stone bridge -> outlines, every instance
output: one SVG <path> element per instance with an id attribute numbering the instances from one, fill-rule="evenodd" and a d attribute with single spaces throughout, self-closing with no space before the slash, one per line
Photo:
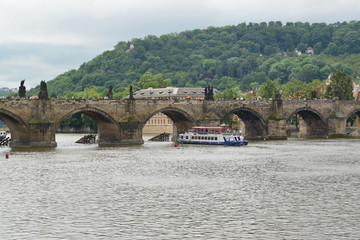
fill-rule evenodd
<path id="1" fill-rule="evenodd" d="M 154 115 L 161 112 L 168 116 L 174 122 L 176 134 L 197 125 L 208 126 L 216 126 L 221 124 L 225 118 L 234 113 L 244 122 L 246 139 L 287 139 L 287 123 L 296 116 L 299 120 L 300 136 L 311 138 L 346 137 L 346 120 L 354 114 L 360 115 L 360 102 L 354 101 L 308 100 L 297 101 L 293 100 L 274 100 L 252 101 L 229 100 L 215 101 L 193 100 L 176 100 L 172 99 L 164 100 L 63 100 L 36 100 L 18 99 L 14 100 L 0 100 L 0 119 L 9 127 L 12 137 L 11 147 L 33 147 L 44 148 L 57 146 L 55 134 L 62 121 L 73 114 L 80 112 L 90 116 L 98 126 L 98 144 L 102 146 L 143 144 L 142 130 L 147 121 Z"/>

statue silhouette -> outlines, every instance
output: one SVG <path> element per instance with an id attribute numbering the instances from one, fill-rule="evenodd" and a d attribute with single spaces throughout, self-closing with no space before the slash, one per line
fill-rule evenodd
<path id="1" fill-rule="evenodd" d="M 129 100 L 135 100 L 133 96 L 133 87 L 134 86 L 130 85 L 129 90 Z"/>
<path id="2" fill-rule="evenodd" d="M 21 85 L 20 85 L 18 93 L 19 93 L 19 97 L 22 98 L 26 98 L 26 87 L 24 85 L 25 80 L 23 80 L 22 82 L 21 80 Z"/>
<path id="3" fill-rule="evenodd" d="M 113 99 L 113 91 L 112 93 L 113 86 L 111 85 L 110 84 L 109 89 L 107 95 L 108 99 Z"/>
<path id="4" fill-rule="evenodd" d="M 48 96 L 47 86 L 45 82 L 46 81 L 41 81 L 40 87 L 40 91 L 38 96 L 39 98 L 39 99 L 43 100 L 47 100 L 49 99 Z"/>

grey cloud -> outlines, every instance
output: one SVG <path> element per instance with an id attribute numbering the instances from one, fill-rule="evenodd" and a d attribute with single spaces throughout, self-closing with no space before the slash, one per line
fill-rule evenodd
<path id="1" fill-rule="evenodd" d="M 33 87 L 41 80 L 50 80 L 63 72 L 79 67 L 84 61 L 89 61 L 97 55 L 107 50 L 111 50 L 119 41 L 129 41 L 133 38 L 142 38 L 148 35 L 159 35 L 213 26 L 236 25 L 243 22 L 281 21 L 285 23 L 290 21 L 315 22 L 325 22 L 329 23 L 356 20 L 360 9 L 360 2 L 353 0 L 322 0 L 316 1 L 304 0 L 284 1 L 276 0 L 269 2 L 255 0 L 251 1 L 235 0 L 185 0 L 179 1 L 159 0 L 149 1 L 145 0 L 123 1 L 91 1 L 81 0 L 74 2 L 69 0 L 55 1 L 55 7 L 49 5 L 48 1 L 27 2 L 27 8 L 20 8 L 12 1 L 22 2 L 19 0 L 12 0 L 7 6 L 0 2 L 0 86 L 17 87 L 20 80 L 26 78 L 30 80 L 26 82 Z"/>

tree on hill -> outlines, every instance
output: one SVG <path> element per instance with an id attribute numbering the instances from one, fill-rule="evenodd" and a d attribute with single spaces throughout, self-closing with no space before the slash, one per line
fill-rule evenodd
<path id="1" fill-rule="evenodd" d="M 306 97 L 307 95 L 307 83 L 299 80 L 293 80 L 295 81 L 290 81 L 285 84 L 283 90 L 282 96 L 286 98 L 295 99 L 301 99 Z"/>
<path id="2" fill-rule="evenodd" d="M 330 79 L 331 81 L 326 90 L 325 97 L 326 97 L 330 99 L 337 98 L 340 100 L 350 100 L 354 99 L 352 92 L 353 90 L 353 83 L 352 79 L 349 75 L 344 72 L 338 70 L 333 74 L 332 74 Z"/>
<path id="3" fill-rule="evenodd" d="M 217 99 L 226 99 L 231 100 L 236 99 L 241 97 L 241 90 L 240 92 L 239 88 L 233 87 L 235 88 L 227 88 L 223 91 L 219 91 L 215 94 L 214 98 Z"/>
<path id="4" fill-rule="evenodd" d="M 155 88 L 164 88 L 169 86 L 173 86 L 171 84 L 171 79 L 168 79 L 170 78 L 164 80 L 163 78 L 163 74 L 158 74 L 154 75 L 150 72 L 147 72 L 143 75 L 142 75 L 138 83 L 139 88 L 142 89 L 146 89 L 150 87 Z"/>
<path id="5" fill-rule="evenodd" d="M 266 99 L 273 98 L 274 98 L 277 90 L 281 89 L 281 84 L 280 86 L 279 81 L 278 79 L 274 80 L 268 79 L 264 84 L 260 86 L 258 93 L 261 97 Z"/>

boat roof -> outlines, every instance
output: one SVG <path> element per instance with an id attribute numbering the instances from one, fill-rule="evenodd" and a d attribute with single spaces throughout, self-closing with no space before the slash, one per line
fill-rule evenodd
<path id="1" fill-rule="evenodd" d="M 232 129 L 229 127 L 204 127 L 198 126 L 200 127 L 192 127 L 192 129 Z"/>

